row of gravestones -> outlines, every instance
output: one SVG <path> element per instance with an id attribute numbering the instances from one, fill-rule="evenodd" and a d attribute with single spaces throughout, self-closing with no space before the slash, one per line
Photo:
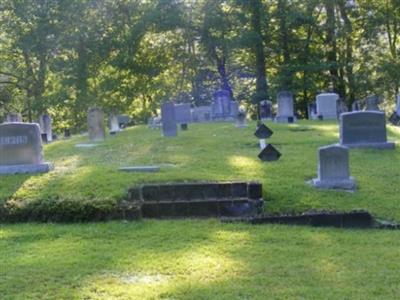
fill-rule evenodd
<path id="1" fill-rule="evenodd" d="M 43 152 L 43 141 L 50 142 L 52 139 L 51 117 L 47 115 L 40 116 L 38 123 L 23 123 L 21 115 L 17 114 L 7 114 L 6 122 L 0 125 L 0 175 L 27 173 L 42 173 L 47 172 L 53 168 L 52 164 L 44 161 Z M 104 119 L 104 114 L 99 108 L 91 108 L 88 112 L 88 120 L 89 138 L 93 141 L 100 141 L 105 138 Z M 125 116 L 110 116 L 110 133 L 115 133 L 125 126 L 129 123 L 129 118 Z"/>
<path id="2" fill-rule="evenodd" d="M 340 115 L 340 143 L 319 148 L 318 153 L 318 177 L 308 182 L 317 188 L 328 189 L 354 190 L 356 186 L 355 180 L 350 176 L 349 165 L 349 148 L 395 149 L 395 143 L 387 141 L 386 121 L 384 112 L 375 111 L 358 111 L 354 112 L 344 113 Z M 281 155 L 277 149 L 271 144 L 266 144 L 265 140 L 272 136 L 273 132 L 263 124 L 259 124 L 254 135 L 259 138 L 261 151 L 258 157 L 263 161 L 275 161 L 279 159 Z"/>
<path id="3" fill-rule="evenodd" d="M 308 113 L 309 119 L 332 120 L 336 120 L 341 113 L 347 112 L 347 109 L 343 102 L 339 101 L 339 95 L 335 93 L 323 93 L 316 96 L 316 102 L 308 105 Z M 273 111 L 273 105 L 271 101 L 262 101 L 260 104 L 260 116 L 261 120 L 271 120 L 275 119 L 276 122 L 281 123 L 292 123 L 296 121 L 296 118 L 294 110 L 294 103 L 293 94 L 288 91 L 282 91 L 277 94 L 277 101 L 278 109 L 277 114 L 274 118 Z M 354 102 L 352 106 L 352 111 L 360 111 L 364 109 L 368 111 L 380 111 L 379 106 L 379 96 L 368 96 L 365 100 L 365 105 L 362 105 L 361 101 Z M 400 95 L 397 95 L 396 108 L 390 119 L 391 123 L 396 125 L 400 125 Z"/>
<path id="4" fill-rule="evenodd" d="M 177 136 L 178 130 L 178 126 L 179 124 L 182 130 L 188 130 L 188 123 L 192 123 L 192 110 L 189 104 L 175 104 L 171 102 L 164 102 L 161 106 L 161 118 L 152 118 L 149 122 L 149 128 L 162 128 L 164 137 L 173 137 Z M 236 127 L 241 128 L 247 127 L 246 118 L 246 114 L 244 110 L 238 109 L 236 112 Z"/>
<path id="5" fill-rule="evenodd" d="M 344 113 L 340 115 L 340 143 L 319 148 L 318 155 L 318 177 L 309 182 L 317 188 L 330 189 L 355 190 L 356 186 L 355 180 L 350 176 L 349 167 L 349 148 L 363 148 L 386 149 L 395 149 L 395 143 L 387 141 L 387 135 L 385 113 L 377 111 L 360 111 L 354 112 Z"/>

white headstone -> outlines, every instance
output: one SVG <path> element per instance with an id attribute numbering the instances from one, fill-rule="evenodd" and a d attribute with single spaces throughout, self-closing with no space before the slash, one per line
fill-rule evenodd
<path id="1" fill-rule="evenodd" d="M 343 146 L 337 145 L 332 145 L 319 148 L 318 155 L 319 160 L 318 163 L 318 178 L 312 180 L 312 183 L 315 187 L 327 189 L 338 189 L 353 190 L 355 187 L 355 183 L 352 177 L 350 177 L 349 166 L 349 152 L 348 148 Z"/>
<path id="2" fill-rule="evenodd" d="M 285 123 L 293 123 L 295 118 L 294 113 L 294 104 L 293 95 L 291 92 L 287 91 L 282 91 L 277 94 L 278 110 L 278 112 L 276 118 L 276 122 Z"/>
<path id="3" fill-rule="evenodd" d="M 117 116 L 113 114 L 111 114 L 109 118 L 110 128 L 110 132 L 116 133 L 120 131 L 121 130 L 119 125 L 119 121 Z"/>
<path id="4" fill-rule="evenodd" d="M 324 120 L 335 120 L 337 119 L 338 107 L 338 103 L 339 95 L 335 93 L 324 93 L 317 95 L 316 99 L 317 109 L 317 113 L 318 117 L 320 117 Z"/>
<path id="5" fill-rule="evenodd" d="M 44 114 L 39 117 L 39 122 L 41 133 L 41 134 L 45 134 L 47 138 L 47 142 L 52 142 L 52 121 L 51 117 L 47 114 Z"/>

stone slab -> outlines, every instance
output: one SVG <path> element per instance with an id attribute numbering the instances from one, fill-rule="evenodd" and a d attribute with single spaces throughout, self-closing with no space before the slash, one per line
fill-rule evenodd
<path id="1" fill-rule="evenodd" d="M 326 189 L 345 190 L 351 190 L 351 191 L 356 189 L 356 184 L 355 180 L 351 177 L 347 180 L 324 180 L 314 179 L 310 182 L 314 187 L 322 189 Z"/>
<path id="2" fill-rule="evenodd" d="M 322 120 L 335 120 L 337 119 L 339 95 L 335 93 L 324 93 L 317 95 L 316 99 L 317 111 L 317 115 L 322 117 L 321 121 Z"/>
<path id="3" fill-rule="evenodd" d="M 98 146 L 98 144 L 76 144 L 75 147 L 78 148 L 92 148 Z"/>
<path id="4" fill-rule="evenodd" d="M 14 165 L 0 166 L 0 175 L 6 175 L 25 174 L 46 173 L 53 169 L 53 165 L 50 163 L 41 163 L 43 164 L 38 164 L 18 165 Z"/>
<path id="5" fill-rule="evenodd" d="M 362 112 L 350 112 L 341 114 L 340 119 L 340 144 L 352 148 L 365 148 L 388 149 L 394 149 L 396 144 L 387 141 L 386 121 L 384 112 L 372 111 L 364 111 Z"/>
<path id="6" fill-rule="evenodd" d="M 177 124 L 176 120 L 175 107 L 173 103 L 171 102 L 164 102 L 161 107 L 162 124 L 163 134 L 164 137 L 176 137 L 177 135 Z"/>
<path id="7" fill-rule="evenodd" d="M 122 167 L 118 169 L 119 171 L 128 172 L 139 172 L 145 173 L 158 172 L 160 171 L 160 167 L 158 166 L 131 166 L 129 167 Z"/>

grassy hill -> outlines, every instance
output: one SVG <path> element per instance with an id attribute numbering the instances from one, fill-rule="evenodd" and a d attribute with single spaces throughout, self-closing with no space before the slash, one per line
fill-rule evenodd
<path id="1" fill-rule="evenodd" d="M 360 208 L 367 209 L 376 216 L 400 220 L 400 211 L 398 207 L 400 188 L 398 181 L 400 170 L 397 166 L 400 159 L 400 148 L 394 151 L 370 150 L 352 150 L 350 159 L 352 176 L 357 180 L 359 188 L 356 193 L 318 191 L 304 183 L 317 175 L 317 147 L 338 142 L 338 129 L 336 123 L 327 123 L 303 121 L 293 125 L 268 124 L 275 132 L 270 140 L 283 154 L 279 162 L 263 163 L 256 157 L 259 151 L 256 139 L 253 134 L 255 127 L 255 123 L 244 129 L 237 129 L 231 123 L 211 124 L 191 124 L 189 131 L 179 133 L 178 138 L 162 138 L 160 132 L 142 127 L 131 128 L 114 137 L 110 137 L 95 148 L 84 149 L 75 147 L 76 144 L 88 142 L 86 137 L 82 136 L 63 141 L 56 142 L 45 147 L 45 159 L 54 163 L 55 170 L 47 174 L 34 176 L 28 175 L 9 176 L 1 177 L 0 192 L 1 215 L 4 220 L 13 218 L 23 220 L 89 220 L 95 211 L 111 212 L 126 195 L 128 187 L 145 182 L 187 181 L 196 180 L 257 180 L 263 182 L 263 194 L 268 212 L 299 212 L 311 209 L 331 209 L 348 210 Z M 163 166 L 160 173 L 146 174 L 131 174 L 118 172 L 119 167 L 144 164 L 155 164 Z M 390 139 L 399 141 L 400 136 L 400 128 L 389 127 Z"/>
<path id="2" fill-rule="evenodd" d="M 0 225 L 0 299 L 299 299 L 397 299 L 400 292 L 400 231 L 350 230 L 269 225 L 225 224 L 212 220 L 178 220 L 66 224 L 28 224 Z M 399 197 L 399 167 L 400 151 L 351 150 L 351 170 L 359 185 L 359 190 L 354 193 L 318 191 L 306 185 L 305 181 L 316 175 L 316 148 L 338 141 L 337 125 L 332 123 L 301 122 L 295 125 L 268 124 L 275 132 L 271 141 L 283 154 L 279 162 L 262 164 L 257 157 L 257 140 L 253 137 L 254 123 L 248 129 L 236 129 L 230 124 L 191 125 L 189 131 L 180 133 L 177 139 L 160 138 L 160 132 L 141 127 L 129 129 L 92 149 L 78 149 L 73 145 L 86 141 L 86 137 L 77 137 L 47 145 L 45 151 L 46 159 L 55 163 L 56 169 L 48 174 L 33 176 L 9 176 L 0 178 L 0 196 L 4 215 L 13 214 L 54 219 L 54 216 L 66 214 L 73 219 L 83 219 L 91 209 L 110 210 L 124 197 L 129 186 L 144 182 L 199 180 L 260 180 L 264 186 L 263 192 L 268 212 L 304 211 L 313 208 L 324 208 L 346 210 L 364 207 L 377 216 L 400 220 Z M 153 174 L 136 174 L 118 173 L 117 168 L 124 165 L 163 164 L 162 172 Z M 399 140 L 400 132 L 398 128 L 389 128 L 391 140 Z"/>

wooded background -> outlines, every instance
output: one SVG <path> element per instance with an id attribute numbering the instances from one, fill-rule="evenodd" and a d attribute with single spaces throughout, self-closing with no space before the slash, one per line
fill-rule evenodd
<path id="1" fill-rule="evenodd" d="M 296 96 L 296 105 L 299 115 L 306 116 L 308 103 L 314 100 L 316 94 L 323 91 L 336 91 L 349 107 L 353 101 L 374 93 L 382 96 L 388 105 L 393 104 L 400 85 L 399 35 L 400 31 L 400 0 L 225 0 L 2 0 L 0 6 L 0 116 L 11 110 L 21 112 L 26 120 L 33 120 L 46 111 L 51 114 L 57 129 L 71 128 L 77 131 L 85 127 L 87 107 L 95 105 L 110 113 L 127 113 L 138 123 L 146 121 L 148 117 L 156 114 L 161 102 L 167 99 L 179 102 L 191 102 L 194 106 L 210 104 L 214 90 L 221 88 L 231 90 L 233 96 L 254 118 L 257 102 L 267 99 L 275 101 L 277 90 L 291 90 Z"/>

